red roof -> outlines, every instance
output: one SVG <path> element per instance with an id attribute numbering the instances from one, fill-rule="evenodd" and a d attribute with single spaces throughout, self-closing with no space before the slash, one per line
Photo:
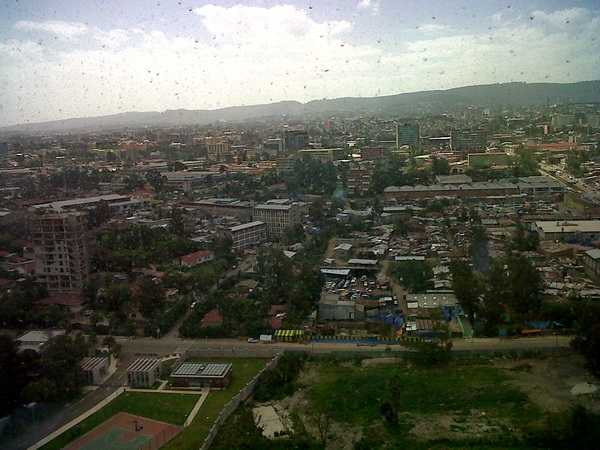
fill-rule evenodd
<path id="1" fill-rule="evenodd" d="M 56 294 L 52 296 L 41 300 L 41 303 L 46 304 L 50 304 L 70 306 L 78 306 L 82 305 L 85 301 L 84 297 L 78 294 Z"/>
<path id="2" fill-rule="evenodd" d="M 269 311 L 268 315 L 270 316 L 274 316 L 278 314 L 286 311 L 286 306 L 284 305 L 272 305 Z"/>
<path id="3" fill-rule="evenodd" d="M 203 258 L 211 255 L 215 253 L 211 250 L 202 250 L 204 251 L 199 251 L 194 253 L 183 256 L 180 259 L 181 261 L 190 263 L 202 258 Z"/>
<path id="4" fill-rule="evenodd" d="M 220 313 L 218 308 L 214 308 L 214 309 L 207 313 L 202 320 L 201 323 L 206 324 L 220 324 L 224 321 Z"/>
<path id="5" fill-rule="evenodd" d="M 284 317 L 274 317 L 269 319 L 269 323 L 272 329 L 276 330 L 281 328 Z"/>

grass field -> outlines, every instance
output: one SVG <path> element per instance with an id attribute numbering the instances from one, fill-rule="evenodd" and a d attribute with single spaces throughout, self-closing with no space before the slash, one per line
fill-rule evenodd
<path id="1" fill-rule="evenodd" d="M 473 409 L 510 419 L 516 424 L 535 419 L 539 414 L 539 409 L 529 403 L 527 395 L 506 383 L 509 377 L 497 369 L 486 365 L 473 365 L 425 369 L 409 367 L 405 364 L 387 365 L 369 368 L 347 367 L 326 363 L 320 367 L 321 380 L 310 387 L 309 398 L 314 405 L 318 405 L 331 415 L 336 421 L 356 425 L 381 418 L 380 405 L 388 399 L 386 384 L 392 371 L 399 376 L 401 387 L 401 403 L 400 410 L 413 414 L 425 414 L 446 413 L 463 414 Z"/>
<path id="2" fill-rule="evenodd" d="M 193 358 L 188 361 L 203 362 L 233 362 L 234 377 L 232 383 L 226 390 L 220 391 L 211 391 L 207 398 L 200 409 L 196 417 L 190 425 L 163 448 L 168 449 L 185 449 L 200 448 L 219 414 L 224 406 L 250 381 L 264 368 L 269 359 L 261 358 Z"/>
<path id="3" fill-rule="evenodd" d="M 45 450 L 61 449 L 67 444 L 81 436 L 107 420 L 119 412 L 124 412 L 145 417 L 156 420 L 182 426 L 198 399 L 195 395 L 178 394 L 138 393 L 124 392 L 113 401 L 97 412 L 41 448 Z"/>

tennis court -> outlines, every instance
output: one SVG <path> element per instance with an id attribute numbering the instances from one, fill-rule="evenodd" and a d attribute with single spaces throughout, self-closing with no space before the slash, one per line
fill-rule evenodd
<path id="1" fill-rule="evenodd" d="M 183 428 L 175 425 L 125 413 L 119 413 L 64 448 L 70 450 L 111 450 L 115 449 L 126 450 L 145 450 L 158 449 L 180 432 Z"/>

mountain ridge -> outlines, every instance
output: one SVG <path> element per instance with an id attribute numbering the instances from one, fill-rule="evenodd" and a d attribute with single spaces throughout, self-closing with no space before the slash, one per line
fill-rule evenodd
<path id="1" fill-rule="evenodd" d="M 221 121 L 237 121 L 284 116 L 308 116 L 330 114 L 365 114 L 382 115 L 409 114 L 413 112 L 443 108 L 453 108 L 472 105 L 487 107 L 498 106 L 532 106 L 550 103 L 579 102 L 600 102 L 600 80 L 571 83 L 531 83 L 517 82 L 467 86 L 443 90 L 421 91 L 374 97 L 348 97 L 314 100 L 304 103 L 290 100 L 271 103 L 243 106 L 234 106 L 211 110 L 194 110 L 180 109 L 142 112 L 136 111 L 93 117 L 73 118 L 42 122 L 11 125 L 0 128 L 0 132 L 42 133 L 59 132 L 95 131 L 133 127 L 143 127 L 200 125 Z"/>

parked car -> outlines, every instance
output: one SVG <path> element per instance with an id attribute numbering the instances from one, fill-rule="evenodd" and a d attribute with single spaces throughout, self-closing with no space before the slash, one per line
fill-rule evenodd
<path id="1" fill-rule="evenodd" d="M 256 338 L 248 338 L 247 342 L 250 343 L 257 343 L 260 341 Z"/>

